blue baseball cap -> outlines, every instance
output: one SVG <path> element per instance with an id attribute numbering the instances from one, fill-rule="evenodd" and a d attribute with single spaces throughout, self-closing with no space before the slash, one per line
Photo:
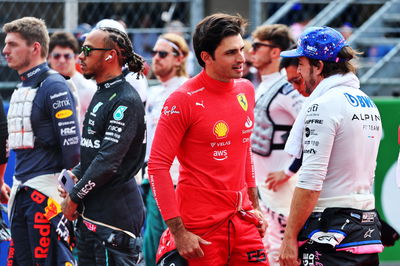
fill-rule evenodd
<path id="1" fill-rule="evenodd" d="M 337 31 L 332 28 L 324 26 L 325 27 L 311 27 L 305 30 L 299 38 L 298 43 L 297 49 L 286 51 L 280 53 L 281 57 L 302 57 L 302 56 L 313 59 L 332 62 L 338 62 L 342 60 L 337 56 L 340 51 L 343 47 L 348 46 L 343 36 Z"/>

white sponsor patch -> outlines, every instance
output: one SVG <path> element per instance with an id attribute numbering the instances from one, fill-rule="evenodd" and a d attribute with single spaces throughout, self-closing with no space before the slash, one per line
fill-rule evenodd
<path id="1" fill-rule="evenodd" d="M 68 92 L 64 91 L 66 92 L 61 92 L 56 94 L 50 95 L 50 99 L 54 99 L 59 97 L 64 96 L 68 94 Z"/>
<path id="2" fill-rule="evenodd" d="M 71 126 L 73 127 L 63 128 L 60 130 L 61 136 L 75 135 L 76 133 L 76 126 Z"/>
<path id="3" fill-rule="evenodd" d="M 69 138 L 64 140 L 63 145 L 66 146 L 75 145 L 79 143 L 79 137 L 76 136 L 76 137 Z"/>

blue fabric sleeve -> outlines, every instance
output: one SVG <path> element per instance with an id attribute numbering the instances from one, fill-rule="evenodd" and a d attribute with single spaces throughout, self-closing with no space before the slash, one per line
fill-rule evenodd
<path id="1" fill-rule="evenodd" d="M 57 146 L 61 148 L 63 167 L 66 169 L 70 169 L 79 163 L 80 155 L 80 136 L 78 120 L 78 116 L 76 112 L 75 103 L 71 91 L 64 80 L 49 81 L 46 85 L 47 80 L 43 83 L 42 87 L 48 86 L 45 102 L 47 109 L 50 113 L 54 133 L 57 138 Z"/>

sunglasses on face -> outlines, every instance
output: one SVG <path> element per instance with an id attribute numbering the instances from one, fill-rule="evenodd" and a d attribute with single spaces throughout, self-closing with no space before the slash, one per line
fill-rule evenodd
<path id="1" fill-rule="evenodd" d="M 65 60 L 69 60 L 73 58 L 74 56 L 74 54 L 72 53 L 68 53 L 64 54 L 60 53 L 52 53 L 52 57 L 57 60 L 58 60 L 63 56 Z"/>
<path id="2" fill-rule="evenodd" d="M 90 56 L 91 51 L 101 50 L 102 51 L 108 51 L 113 49 L 105 48 L 95 48 L 87 46 L 82 46 L 81 49 L 81 53 L 83 53 L 86 57 Z"/>
<path id="3" fill-rule="evenodd" d="M 260 42 L 254 42 L 253 44 L 252 42 L 252 47 L 254 51 L 256 51 L 261 47 L 263 46 L 268 47 L 274 48 L 277 47 L 276 45 L 268 44 Z"/>
<path id="4" fill-rule="evenodd" d="M 171 53 L 176 56 L 179 55 L 175 52 L 169 52 L 161 50 L 157 51 L 158 50 L 153 50 L 152 53 L 152 57 L 154 57 L 158 54 L 160 58 L 165 58 Z"/>

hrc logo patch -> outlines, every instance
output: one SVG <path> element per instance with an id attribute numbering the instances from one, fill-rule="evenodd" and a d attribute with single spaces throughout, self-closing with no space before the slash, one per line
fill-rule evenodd
<path id="1" fill-rule="evenodd" d="M 237 98 L 240 105 L 244 111 L 247 111 L 248 109 L 248 102 L 246 97 L 244 93 L 241 93 L 237 95 Z"/>

